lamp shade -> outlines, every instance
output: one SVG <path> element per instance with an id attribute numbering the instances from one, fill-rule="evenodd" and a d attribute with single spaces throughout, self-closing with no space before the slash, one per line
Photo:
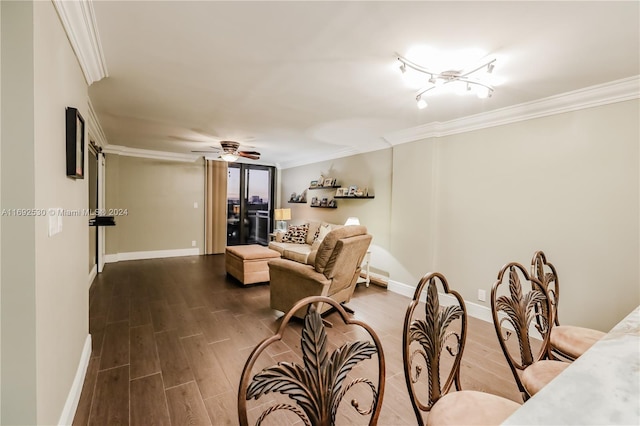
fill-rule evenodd
<path id="1" fill-rule="evenodd" d="M 275 220 L 291 220 L 291 209 L 287 208 L 288 209 L 275 209 L 274 212 L 274 216 Z"/>
<path id="2" fill-rule="evenodd" d="M 345 225 L 345 226 L 354 225 L 360 225 L 359 219 L 356 217 L 350 217 L 346 220 Z"/>

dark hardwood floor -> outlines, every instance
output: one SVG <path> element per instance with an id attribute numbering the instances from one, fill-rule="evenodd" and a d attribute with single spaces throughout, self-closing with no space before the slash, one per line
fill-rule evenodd
<path id="1" fill-rule="evenodd" d="M 242 368 L 251 351 L 262 339 L 273 334 L 282 313 L 269 309 L 269 286 L 265 284 L 243 287 L 225 274 L 224 255 L 212 255 L 122 262 L 106 265 L 103 273 L 97 276 L 90 290 L 90 328 L 93 350 L 73 425 L 114 425 L 121 424 L 144 425 L 174 425 L 197 424 L 238 425 L 236 396 Z M 371 325 L 382 341 L 386 360 L 386 388 L 379 425 L 416 425 L 404 380 L 402 364 L 402 324 L 409 299 L 375 286 L 367 288 L 362 285 L 357 288 L 349 306 L 355 309 L 355 316 Z M 470 317 L 461 375 L 463 388 L 485 391 L 521 402 L 521 398 L 499 346 L 492 325 Z M 272 358 L 277 361 L 286 357 L 292 346 L 299 345 L 299 340 L 292 339 L 281 343 Z M 331 321 L 339 321 L 334 313 L 326 317 Z"/>

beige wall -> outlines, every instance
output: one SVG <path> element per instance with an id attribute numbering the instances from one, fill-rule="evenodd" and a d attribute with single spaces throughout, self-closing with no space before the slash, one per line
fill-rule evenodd
<path id="1" fill-rule="evenodd" d="M 106 159 L 106 187 L 105 191 L 106 209 L 127 209 L 127 215 L 116 217 L 117 226 L 106 228 L 106 254 L 111 255 L 124 253 L 187 249 L 193 248 L 191 242 L 195 240 L 200 253 L 204 253 L 204 165 L 203 160 L 192 162 L 169 161 L 107 154 Z M 198 202 L 198 207 L 194 209 L 194 202 Z"/>
<path id="2" fill-rule="evenodd" d="M 387 275 L 390 268 L 388 252 L 390 243 L 389 226 L 391 210 L 392 153 L 390 148 L 368 153 L 282 170 L 280 174 L 280 207 L 292 209 L 292 224 L 302 223 L 307 220 L 323 220 L 327 222 L 343 224 L 349 216 L 358 217 L 361 224 L 365 225 L 373 236 L 371 248 L 371 260 L 373 271 L 382 275 Z M 360 187 L 366 187 L 375 195 L 374 199 L 351 200 L 337 199 L 338 209 L 311 208 L 309 205 L 313 196 L 333 198 L 336 190 L 307 190 L 307 204 L 295 204 L 287 202 L 293 192 L 298 194 L 308 187 L 312 180 L 318 180 L 321 175 L 337 178 L 338 184 L 343 186 L 356 185 Z"/>
<path id="3" fill-rule="evenodd" d="M 431 269 L 443 272 L 465 300 L 489 307 L 489 303 L 476 301 L 478 288 L 489 291 L 501 266 L 511 260 L 528 264 L 535 250 L 543 249 L 557 268 L 561 284 L 560 317 L 562 322 L 608 330 L 639 303 L 639 147 L 638 100 L 573 112 L 457 135 L 399 145 L 394 148 L 393 210 L 392 219 L 392 252 L 401 267 L 391 272 L 392 279 L 415 286 L 420 276 Z M 421 185 L 425 178 L 433 184 Z M 426 168 L 432 163 L 431 174 Z M 420 199 L 413 209 L 409 206 Z"/>
<path id="4" fill-rule="evenodd" d="M 48 217 L 37 217 L 35 222 L 36 262 L 36 294 L 37 412 L 38 424 L 51 424 L 57 422 L 72 385 L 88 332 L 87 245 L 89 228 L 87 216 L 63 217 L 62 233 L 48 237 Z M 75 56 L 51 2 L 34 2 L 35 172 L 35 204 L 39 208 L 58 207 L 74 210 L 86 209 L 88 205 L 88 179 L 75 180 L 65 177 L 65 134 L 64 111 L 67 106 L 75 106 L 86 119 L 88 115 L 87 86 Z M 87 161 L 85 153 L 85 173 L 87 170 Z M 87 140 L 85 127 L 85 145 Z"/>
<path id="5" fill-rule="evenodd" d="M 7 216 L 3 215 L 1 219 L 2 229 L 2 294 L 0 298 L 2 319 L 2 402 L 2 413 L 1 424 L 36 424 L 36 376 L 35 253 L 34 218 Z M 3 208 L 35 208 L 34 167 L 34 116 L 33 43 L 34 32 L 33 5 L 27 2 L 0 2 L 2 24 L 1 29 L 2 83 L 2 151 L 0 156 L 2 177 L 0 194 Z"/>
<path id="6" fill-rule="evenodd" d="M 48 237 L 48 217 L 2 217 L 2 352 L 2 424 L 57 424 L 74 378 L 88 333 L 87 254 L 88 225 L 86 217 L 64 217 L 62 233 Z M 69 180 L 65 175 L 65 106 L 75 106 L 87 117 L 87 85 L 51 2 L 2 2 L 2 77 L 5 81 L 2 93 L 3 134 L 2 159 L 2 208 L 50 208 L 79 209 L 86 208 L 87 188 L 85 180 Z"/>

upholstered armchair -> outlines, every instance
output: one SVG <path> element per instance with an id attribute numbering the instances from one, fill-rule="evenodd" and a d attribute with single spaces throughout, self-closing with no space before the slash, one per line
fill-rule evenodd
<path id="1" fill-rule="evenodd" d="M 309 296 L 327 296 L 340 303 L 347 303 L 353 294 L 361 268 L 361 264 L 372 239 L 365 226 L 346 226 L 330 231 L 320 244 L 317 250 L 311 252 L 305 264 L 286 259 L 276 259 L 269 262 L 270 288 L 270 307 L 283 312 L 287 312 L 300 300 Z M 319 303 L 316 308 L 321 314 L 330 308 L 328 304 Z M 305 310 L 300 310 L 293 315 L 301 319 L 306 314 Z"/>

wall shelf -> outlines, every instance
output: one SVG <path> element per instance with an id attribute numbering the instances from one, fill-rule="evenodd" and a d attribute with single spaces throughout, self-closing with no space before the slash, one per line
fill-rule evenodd
<path id="1" fill-rule="evenodd" d="M 306 204 L 306 201 L 288 201 L 288 203 L 295 203 L 302 204 Z"/>
<path id="2" fill-rule="evenodd" d="M 334 209 L 338 207 L 336 206 L 328 206 L 314 205 L 310 205 L 310 207 L 317 208 L 321 208 Z"/>
<path id="3" fill-rule="evenodd" d="M 338 199 L 373 199 L 376 197 L 374 196 L 336 196 L 333 198 Z"/>
<path id="4" fill-rule="evenodd" d="M 336 189 L 342 187 L 339 185 L 335 185 L 333 186 L 324 186 L 310 187 L 307 189 L 312 190 L 329 189 Z"/>

